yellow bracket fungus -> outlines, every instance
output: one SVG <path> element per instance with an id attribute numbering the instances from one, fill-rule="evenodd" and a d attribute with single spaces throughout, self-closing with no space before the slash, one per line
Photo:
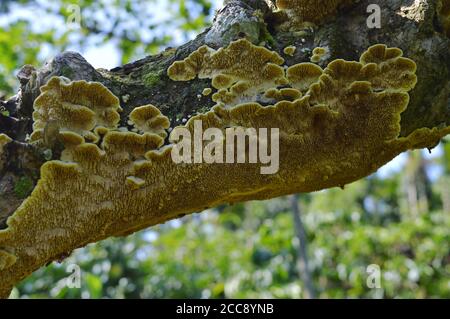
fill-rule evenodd
<path id="1" fill-rule="evenodd" d="M 322 62 L 326 60 L 330 57 L 329 49 L 328 48 L 320 47 L 316 47 L 313 51 L 313 55 L 311 56 L 310 61 L 314 63 L 318 63 Z"/>
<path id="2" fill-rule="evenodd" d="M 4 146 L 12 141 L 8 136 L 4 134 L 0 134 L 0 172 L 2 171 L 3 167 L 2 157 L 3 153 Z"/>
<path id="3" fill-rule="evenodd" d="M 204 88 L 202 92 L 203 97 L 204 96 L 207 96 L 211 94 L 212 93 L 212 89 L 210 88 Z"/>
<path id="4" fill-rule="evenodd" d="M 285 12 L 289 20 L 288 25 L 289 23 L 290 28 L 294 28 L 304 26 L 309 22 L 318 25 L 324 22 L 329 18 L 335 15 L 338 9 L 349 5 L 358 1 L 356 0 L 329 0 L 325 1 L 321 0 L 276 0 L 276 4 L 278 8 Z"/>
<path id="5" fill-rule="evenodd" d="M 450 0 L 439 0 L 437 4 L 437 10 L 439 19 L 442 26 L 444 30 L 448 37 L 450 37 Z"/>
<path id="6" fill-rule="evenodd" d="M 60 160 L 47 161 L 41 168 L 41 178 L 32 193 L 8 220 L 6 229 L 0 231 L 0 296 L 7 296 L 12 286 L 36 269 L 79 247 L 112 236 L 122 236 L 176 217 L 225 203 L 255 199 L 266 199 L 291 193 L 310 192 L 337 186 L 343 186 L 370 174 L 402 152 L 411 149 L 433 146 L 444 136 L 450 133 L 450 127 L 429 129 L 422 128 L 405 137 L 400 137 L 400 116 L 409 103 L 409 92 L 416 82 L 414 62 L 401 56 L 401 51 L 378 45 L 368 49 L 359 62 L 333 61 L 323 70 L 310 64 L 293 65 L 287 72 L 292 87 L 287 96 L 294 101 L 283 100 L 271 106 L 265 106 L 252 102 L 230 107 L 218 104 L 209 112 L 192 117 L 185 126 L 192 131 L 197 120 L 201 120 L 203 128 L 213 127 L 224 130 L 228 127 L 257 128 L 278 128 L 280 133 L 279 171 L 271 175 L 261 175 L 261 164 L 175 164 L 171 155 L 174 145 L 170 144 L 163 146 L 163 138 L 148 120 L 161 115 L 148 106 L 138 110 L 129 120 L 141 127 L 142 134 L 116 129 L 119 108 L 112 93 L 95 83 L 77 82 L 66 83 L 60 79 L 50 80 L 50 87 L 58 87 L 66 93 L 58 94 L 58 90 L 44 88 L 35 108 L 40 113 L 35 130 L 41 130 L 50 121 L 56 121 L 65 148 Z M 279 66 L 282 62 L 278 56 L 265 49 L 255 48 L 241 42 L 215 52 L 207 48 L 194 54 L 200 62 L 193 67 L 189 59 L 176 64 L 169 71 L 171 78 L 189 80 L 198 74 L 212 79 L 214 75 L 223 74 L 258 87 L 266 81 L 273 82 L 273 77 L 264 77 L 264 70 L 269 65 Z M 71 112 L 82 110 L 89 125 L 73 121 L 66 117 L 66 108 Z M 98 139 L 88 140 L 83 137 L 93 135 Z M 241 68 L 255 73 L 245 75 Z M 278 79 L 286 78 L 283 70 Z M 274 92 L 284 96 L 288 91 Z M 100 101 L 98 91 L 104 92 Z M 44 105 L 41 100 L 52 101 Z M 278 89 L 274 84 L 270 89 Z"/>
<path id="7" fill-rule="evenodd" d="M 167 136 L 166 129 L 170 128 L 170 122 L 167 117 L 162 115 L 160 111 L 155 106 L 151 105 L 147 105 L 135 108 L 129 115 L 130 121 L 139 131 L 143 133 L 147 132 L 156 134 L 164 138 Z"/>
<path id="8" fill-rule="evenodd" d="M 284 60 L 278 53 L 270 51 L 263 47 L 256 46 L 244 39 L 232 42 L 227 48 L 221 48 L 216 51 L 206 46 L 202 46 L 182 61 L 177 61 L 170 66 L 168 70 L 168 75 L 172 80 L 179 81 L 186 81 L 194 79 L 195 77 L 212 79 L 212 86 L 220 91 L 213 95 L 213 100 L 227 105 L 232 104 L 237 104 L 243 101 L 251 100 L 258 94 L 266 90 L 275 86 L 287 84 L 287 80 L 285 76 L 284 70 L 280 65 L 284 63 Z"/>
<path id="9" fill-rule="evenodd" d="M 302 94 L 299 90 L 292 88 L 287 88 L 277 89 L 273 88 L 266 91 L 264 96 L 269 99 L 274 99 L 278 101 L 293 101 L 300 98 Z"/>
<path id="10" fill-rule="evenodd" d="M 9 136 L 5 134 L 0 134 L 0 154 L 1 156 L 3 152 L 3 148 L 4 148 L 6 144 L 10 143 L 12 141 L 10 137 L 9 139 Z"/>
<path id="11" fill-rule="evenodd" d="M 49 147 L 55 142 L 59 132 L 69 131 L 76 133 L 89 140 L 95 141 L 97 137 L 92 132 L 93 128 L 99 125 L 112 128 L 116 127 L 120 119 L 118 111 L 121 111 L 118 98 L 113 95 L 101 83 L 89 83 L 85 81 L 71 82 L 67 79 L 63 78 L 52 78 L 47 84 L 41 87 L 42 94 L 37 98 L 34 104 L 33 121 L 33 132 L 30 139 L 33 142 Z"/>
<path id="12" fill-rule="evenodd" d="M 8 136 L 4 134 L 0 134 L 0 154 L 2 154 L 4 146 L 10 142 L 13 141 Z"/>
<path id="13" fill-rule="evenodd" d="M 319 78 L 323 73 L 323 69 L 319 66 L 315 64 L 309 63 L 300 63 L 289 67 L 286 72 L 289 83 L 292 87 L 297 89 L 302 92 L 306 92 L 313 83 L 317 82 Z"/>
<path id="14" fill-rule="evenodd" d="M 288 46 L 283 49 L 284 54 L 291 56 L 293 56 L 295 54 L 296 48 L 295 46 Z"/>

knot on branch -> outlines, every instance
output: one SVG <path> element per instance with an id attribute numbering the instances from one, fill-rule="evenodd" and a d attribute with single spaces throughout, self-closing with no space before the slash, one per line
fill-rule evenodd
<path id="1" fill-rule="evenodd" d="M 40 93 L 40 87 L 46 84 L 49 79 L 54 76 L 63 76 L 72 80 L 80 80 L 95 81 L 101 78 L 100 74 L 77 52 L 68 51 L 59 54 L 49 61 L 40 69 L 36 70 L 33 66 L 27 65 L 21 68 L 17 76 L 20 82 L 20 99 L 17 107 L 18 109 L 18 115 L 23 118 L 31 118 L 34 101 Z"/>

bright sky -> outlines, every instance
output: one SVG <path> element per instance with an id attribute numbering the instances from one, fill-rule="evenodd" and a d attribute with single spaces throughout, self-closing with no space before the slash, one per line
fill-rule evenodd
<path id="1" fill-rule="evenodd" d="M 406 162 L 407 158 L 407 154 L 403 153 L 398 156 L 393 160 L 378 170 L 377 173 L 381 178 L 386 178 L 395 173 L 399 172 L 404 166 Z M 427 150 L 421 150 L 425 160 L 430 160 L 430 161 L 441 156 L 442 156 L 443 151 L 440 145 L 430 152 Z M 427 171 L 429 178 L 433 181 L 437 180 L 442 174 L 442 168 L 438 165 L 430 164 Z"/>
<path id="2" fill-rule="evenodd" d="M 88 62 L 96 68 L 100 68 L 111 69 L 119 65 L 120 63 L 120 55 L 118 51 L 115 43 L 109 41 L 109 43 L 94 47 L 93 46 L 86 49 L 82 54 Z"/>

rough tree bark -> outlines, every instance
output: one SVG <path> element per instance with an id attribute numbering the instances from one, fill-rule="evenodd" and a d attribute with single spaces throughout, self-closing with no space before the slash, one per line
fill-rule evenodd
<path id="1" fill-rule="evenodd" d="M 210 80 L 196 79 L 186 82 L 174 82 L 167 75 L 167 69 L 174 62 L 183 59 L 204 44 L 215 49 L 228 45 L 231 41 L 244 38 L 278 52 L 286 61 L 286 65 L 309 61 L 315 47 L 329 47 L 329 56 L 319 63 L 322 67 L 334 59 L 356 60 L 371 45 L 381 43 L 402 49 L 405 56 L 414 60 L 417 65 L 418 84 L 410 94 L 411 98 L 407 110 L 401 115 L 401 136 L 406 136 L 416 129 L 424 127 L 441 127 L 450 124 L 450 42 L 440 21 L 437 12 L 439 0 L 360 0 L 340 10 L 323 24 L 306 28 L 301 31 L 285 31 L 277 27 L 280 17 L 274 11 L 276 1 L 266 0 L 226 0 L 224 7 L 218 11 L 211 27 L 189 42 L 177 48 L 168 48 L 164 52 L 110 70 L 94 69 L 80 54 L 73 52 L 63 52 L 40 68 L 26 65 L 19 71 L 20 91 L 7 101 L 1 101 L 0 108 L 9 112 L 0 114 L 0 131 L 14 140 L 6 145 L 2 154 L 3 160 L 0 177 L 0 229 L 7 228 L 6 221 L 30 193 L 40 177 L 40 167 L 46 161 L 59 158 L 60 153 L 56 150 L 49 154 L 28 143 L 27 138 L 32 131 L 33 102 L 40 93 L 40 89 L 52 76 L 63 76 L 72 80 L 99 81 L 119 97 L 123 110 L 121 114 L 121 126 L 127 126 L 127 117 L 135 107 L 147 104 L 154 104 L 170 119 L 172 127 L 182 124 L 184 119 L 195 113 L 208 111 L 214 104 L 209 97 L 198 94 L 206 87 L 210 86 Z M 375 2 L 381 9 L 381 28 L 368 28 L 366 21 L 370 14 L 366 9 Z M 283 53 L 283 48 L 294 44 L 297 48 L 292 57 Z"/>

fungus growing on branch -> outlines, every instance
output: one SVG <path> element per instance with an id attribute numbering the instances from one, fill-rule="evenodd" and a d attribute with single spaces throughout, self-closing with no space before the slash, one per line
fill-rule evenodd
<path id="1" fill-rule="evenodd" d="M 292 88 L 274 89 L 274 88 L 266 91 L 264 96 L 267 98 L 272 99 L 279 101 L 293 101 L 299 99 L 302 95 L 302 94 L 299 90 Z"/>
<path id="2" fill-rule="evenodd" d="M 13 141 L 8 136 L 4 134 L 0 134 L 0 155 L 2 154 L 4 146 L 10 142 Z"/>
<path id="3" fill-rule="evenodd" d="M 292 87 L 297 89 L 305 93 L 313 83 L 317 82 L 319 78 L 323 73 L 323 71 L 321 67 L 315 64 L 311 63 L 300 63 L 292 66 L 287 69 L 287 76 L 289 83 Z"/>
<path id="4" fill-rule="evenodd" d="M 142 133 L 152 133 L 160 136 L 164 139 L 167 135 L 166 130 L 170 127 L 170 122 L 167 117 L 162 115 L 160 111 L 155 106 L 151 105 L 146 105 L 144 106 L 137 107 L 129 114 L 130 122 Z"/>
<path id="5" fill-rule="evenodd" d="M 321 0 L 276 0 L 276 4 L 279 9 L 287 15 L 288 19 L 287 25 L 292 29 L 298 28 L 304 26 L 308 23 L 319 25 L 323 23 L 328 19 L 332 17 L 337 13 L 338 9 L 348 6 L 358 1 L 359 0 L 329 0 L 325 1 Z"/>
<path id="6" fill-rule="evenodd" d="M 0 134 L 0 172 L 2 171 L 3 167 L 3 161 L 2 156 L 3 158 L 3 152 L 4 146 L 12 141 L 8 136 L 4 134 Z"/>
<path id="7" fill-rule="evenodd" d="M 30 139 L 33 142 L 47 146 L 52 146 L 52 142 L 56 140 L 60 132 L 69 131 L 80 135 L 87 139 L 95 141 L 96 137 L 92 130 L 97 126 L 103 126 L 115 129 L 120 119 L 118 112 L 121 111 L 118 98 L 113 95 L 109 90 L 100 83 L 83 81 L 71 82 L 67 79 L 62 77 L 54 77 L 45 85 L 41 87 L 41 94 L 36 100 L 34 104 L 33 121 L 33 132 Z"/>
<path id="8" fill-rule="evenodd" d="M 313 55 L 311 56 L 310 61 L 314 63 L 319 63 L 327 60 L 329 57 L 330 56 L 329 49 L 325 47 L 315 47 L 313 51 Z"/>
<path id="9" fill-rule="evenodd" d="M 210 88 L 204 88 L 202 92 L 203 97 L 204 96 L 207 96 L 211 94 L 212 93 L 212 89 Z"/>
<path id="10" fill-rule="evenodd" d="M 288 46 L 283 49 L 284 54 L 288 55 L 289 56 L 293 56 L 295 54 L 296 48 L 295 46 Z"/>
<path id="11" fill-rule="evenodd" d="M 182 61 L 177 61 L 170 66 L 168 70 L 168 75 L 172 80 L 179 81 L 186 81 L 194 79 L 195 77 L 212 79 L 212 86 L 220 91 L 213 96 L 214 101 L 226 104 L 237 104 L 242 100 L 248 100 L 270 88 L 280 85 L 288 84 L 283 69 L 280 65 L 284 63 L 284 59 L 280 55 L 265 48 L 256 46 L 244 39 L 240 39 L 231 43 L 228 47 L 220 49 L 216 51 L 206 46 L 202 46 Z"/>
<path id="12" fill-rule="evenodd" d="M 54 122 L 64 147 L 60 160 L 47 161 L 41 168 L 41 177 L 32 193 L 7 221 L 7 228 L 0 231 L 0 296 L 7 296 L 11 287 L 36 269 L 79 247 L 113 236 L 121 236 L 187 214 L 222 204 L 248 200 L 265 199 L 293 193 L 310 192 L 332 187 L 341 187 L 370 174 L 402 152 L 416 148 L 432 147 L 444 136 L 450 133 L 450 127 L 421 128 L 404 137 L 399 137 L 401 113 L 409 106 L 409 92 L 417 82 L 414 61 L 402 57 L 402 51 L 379 45 L 369 48 L 357 63 L 336 59 L 324 69 L 309 63 L 290 66 L 285 74 L 280 56 L 266 49 L 254 46 L 242 39 L 217 51 L 204 47 L 183 61 L 176 62 L 169 69 L 169 76 L 175 80 L 189 80 L 198 75 L 213 80 L 214 76 L 223 75 L 233 78 L 231 86 L 217 91 L 237 96 L 251 92 L 273 93 L 275 99 L 283 99 L 273 105 L 264 106 L 254 101 L 233 106 L 218 104 L 208 112 L 191 117 L 185 126 L 173 129 L 169 140 L 175 144 L 164 144 L 165 118 L 154 106 L 138 107 L 128 118 L 139 132 L 117 129 L 119 106 L 115 97 L 98 83 L 67 82 L 59 78 L 52 79 L 35 103 L 36 133 Z M 183 128 L 195 135 L 196 121 L 201 121 L 202 129 L 215 128 L 221 131 L 231 128 L 279 129 L 279 170 L 273 174 L 261 174 L 262 163 L 220 163 L 176 164 L 171 155 L 178 143 L 174 135 Z M 191 145 L 195 151 L 195 140 Z"/>
<path id="13" fill-rule="evenodd" d="M 450 36 L 450 0 L 439 0 L 437 4 L 437 9 L 438 17 L 444 31 L 447 35 L 449 38 Z"/>

